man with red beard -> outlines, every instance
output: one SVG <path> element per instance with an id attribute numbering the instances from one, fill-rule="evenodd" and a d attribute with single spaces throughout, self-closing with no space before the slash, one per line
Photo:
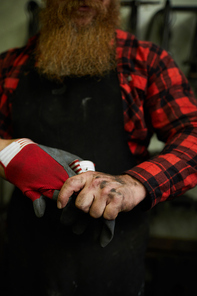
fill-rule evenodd
<path id="1" fill-rule="evenodd" d="M 143 258 L 145 253 L 148 228 L 146 210 L 160 202 L 179 195 L 197 184 L 196 153 L 197 102 L 186 79 L 167 52 L 151 43 L 139 41 L 132 35 L 117 29 L 119 22 L 119 0 L 46 0 L 40 16 L 41 29 L 38 35 L 32 38 L 24 48 L 10 50 L 0 56 L 0 110 L 1 114 L 0 127 L 0 147 L 1 175 L 18 187 L 14 192 L 8 214 L 9 236 L 10 282 L 11 295 L 103 295 L 143 295 L 144 285 L 144 269 Z M 69 178 L 67 174 L 58 163 L 39 147 L 36 143 L 70 152 L 83 158 L 92 160 L 96 167 L 96 172 L 86 172 Z M 154 131 L 166 145 L 161 154 L 151 159 L 148 158 L 148 144 Z M 116 220 L 114 238 L 103 248 L 99 243 L 104 223 Z M 43 195 L 47 197 L 45 215 L 39 219 L 35 216 L 30 199 L 35 203 Z M 54 189 L 60 190 L 57 202 L 58 210 L 53 200 Z M 73 202 L 72 207 L 67 207 Z"/>

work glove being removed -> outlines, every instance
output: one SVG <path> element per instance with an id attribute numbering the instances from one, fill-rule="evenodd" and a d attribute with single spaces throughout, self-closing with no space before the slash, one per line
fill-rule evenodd
<path id="1" fill-rule="evenodd" d="M 46 206 L 45 197 L 56 199 L 58 195 L 59 191 L 66 180 L 69 177 L 81 172 L 86 171 L 86 169 L 80 168 L 76 165 L 72 166 L 73 170 L 69 167 L 68 163 L 70 163 L 79 158 L 79 164 L 81 159 L 77 156 L 64 151 L 37 144 L 28 139 L 20 139 L 13 142 L 0 152 L 0 161 L 4 168 L 6 179 L 17 187 L 28 197 L 32 200 L 36 216 L 41 217 L 44 215 Z M 79 234 L 84 232 L 87 226 L 89 215 L 82 212 L 76 208 L 74 204 L 75 198 L 71 197 L 67 205 L 62 211 L 61 220 L 64 224 L 73 224 L 73 228 L 74 232 Z M 110 221 L 103 219 L 103 225 L 100 237 L 100 244 L 104 247 L 110 242 L 114 234 L 115 221 Z"/>
<path id="2" fill-rule="evenodd" d="M 41 148 L 62 165 L 69 175 L 69 177 L 85 172 L 89 170 L 94 170 L 94 167 L 90 161 L 84 161 L 79 157 L 75 155 L 62 150 L 57 149 L 41 145 L 39 145 Z M 60 219 L 63 224 L 72 226 L 72 229 L 75 234 L 83 234 L 87 227 L 90 222 L 90 216 L 82 211 L 76 208 L 75 203 L 76 196 L 72 196 L 66 206 L 62 211 L 61 217 Z M 100 235 L 100 245 L 103 247 L 107 246 L 112 239 L 113 239 L 115 227 L 115 220 L 107 220 L 101 217 L 102 221 L 102 229 Z M 58 190 L 54 191 L 53 199 L 57 199 L 59 192 Z"/>
<path id="3" fill-rule="evenodd" d="M 6 179 L 20 189 L 23 193 L 25 195 L 31 199 L 33 203 L 35 214 L 39 217 L 43 216 L 45 209 L 45 202 L 43 196 L 45 196 L 51 199 L 53 198 L 54 192 L 56 190 L 60 190 L 65 181 L 70 177 L 67 172 L 61 164 L 59 163 L 35 143 L 28 139 L 20 139 L 13 142 L 5 148 L 0 152 L 0 161 L 4 168 Z"/>

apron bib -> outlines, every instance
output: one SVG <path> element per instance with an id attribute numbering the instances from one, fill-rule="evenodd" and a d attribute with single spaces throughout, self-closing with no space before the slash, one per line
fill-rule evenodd
<path id="1" fill-rule="evenodd" d="M 56 208 L 56 204 L 48 199 L 46 213 L 43 218 L 35 217 L 31 201 L 16 189 L 13 196 L 8 213 L 12 291 L 16 295 L 26 295 L 99 296 L 122 295 L 127 296 L 142 295 L 142 288 L 144 277 L 144 268 L 143 259 L 146 247 L 148 228 L 146 214 L 141 211 L 139 206 L 127 213 L 120 213 L 116 221 L 115 234 L 113 239 L 107 247 L 101 248 L 98 242 L 98 235 L 101 224 L 101 219 L 92 219 L 84 234 L 80 235 L 73 234 L 72 228 L 61 224 L 59 220 L 61 211 Z M 119 174 L 135 165 L 135 160 L 127 145 L 127 136 L 124 130 L 121 94 L 117 75 L 115 71 L 100 79 L 94 77 L 68 78 L 61 84 L 49 81 L 45 77 L 40 77 L 29 62 L 25 67 L 16 91 L 10 99 L 12 103 L 12 115 L 14 131 L 14 138 L 27 137 L 40 144 L 68 151 L 77 155 L 84 159 L 88 159 L 94 162 L 97 171 L 113 174 Z"/>

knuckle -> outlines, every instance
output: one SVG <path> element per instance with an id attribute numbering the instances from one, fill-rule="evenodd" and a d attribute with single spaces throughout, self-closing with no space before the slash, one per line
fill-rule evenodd
<path id="1" fill-rule="evenodd" d="M 122 194 L 117 194 L 117 193 L 113 195 L 113 202 L 116 204 L 118 204 L 122 202 L 123 198 Z"/>
<path id="2" fill-rule="evenodd" d="M 76 183 L 76 179 L 73 177 L 72 177 L 68 179 L 67 182 L 69 186 L 74 186 Z"/>
<path id="3" fill-rule="evenodd" d="M 107 187 L 104 187 L 101 192 L 101 196 L 105 196 L 109 195 L 110 191 L 111 190 Z"/>
<path id="4" fill-rule="evenodd" d="M 123 195 L 121 193 L 115 192 L 109 192 L 108 197 L 108 201 L 116 205 L 118 205 L 122 204 L 123 200 Z"/>

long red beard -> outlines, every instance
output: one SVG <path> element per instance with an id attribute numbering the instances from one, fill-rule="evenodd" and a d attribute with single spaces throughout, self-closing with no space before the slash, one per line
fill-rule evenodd
<path id="1" fill-rule="evenodd" d="M 49 0 L 46 7 L 42 12 L 40 18 L 42 26 L 36 50 L 36 54 L 37 66 L 40 72 L 46 75 L 51 79 L 61 80 L 66 76 L 84 76 L 88 75 L 93 76 L 102 76 L 116 67 L 115 30 L 119 23 L 119 7 L 118 0 L 112 0 L 108 8 L 104 7 L 100 1 L 89 1 L 69 0 L 62 0 L 59 5 L 55 0 Z M 76 25 L 75 20 L 80 15 L 77 11 L 78 6 L 85 3 L 87 5 L 97 9 L 97 15 L 91 24 L 83 26 Z"/>

